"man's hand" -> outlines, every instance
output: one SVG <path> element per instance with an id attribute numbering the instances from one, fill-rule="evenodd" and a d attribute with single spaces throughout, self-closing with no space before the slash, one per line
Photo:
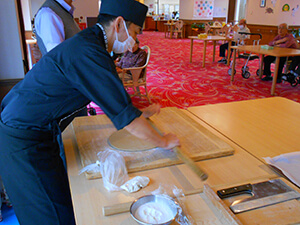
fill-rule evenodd
<path id="1" fill-rule="evenodd" d="M 167 149 L 171 149 L 175 147 L 180 145 L 180 142 L 176 135 L 171 133 L 169 133 L 165 135 L 164 136 L 165 140 L 166 138 L 166 143 L 167 145 L 163 148 Z"/>
<path id="2" fill-rule="evenodd" d="M 146 118 L 148 118 L 157 113 L 158 114 L 159 114 L 161 106 L 158 104 L 153 104 L 142 110 L 143 114 L 142 115 Z"/>
<path id="3" fill-rule="evenodd" d="M 144 140 L 146 140 L 154 144 L 155 146 L 160 147 L 166 149 L 170 149 L 180 145 L 180 142 L 176 135 L 169 133 L 162 136 L 156 131 L 144 117 L 145 116 L 140 116 L 133 120 L 130 124 L 125 127 L 124 128 L 129 132 L 135 136 Z"/>

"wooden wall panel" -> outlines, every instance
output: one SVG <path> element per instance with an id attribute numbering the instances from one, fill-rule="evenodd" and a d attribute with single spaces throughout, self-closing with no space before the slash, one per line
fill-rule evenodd
<path id="1" fill-rule="evenodd" d="M 219 17 L 221 18 L 217 17 L 219 18 L 214 18 L 211 20 L 182 20 L 184 21 L 185 31 L 185 35 L 183 35 L 187 38 L 189 36 L 194 36 L 200 33 L 204 33 L 204 29 L 201 29 L 197 31 L 192 30 L 191 26 L 193 23 L 202 24 L 200 23 L 205 23 L 209 22 L 218 21 L 222 23 L 222 22 L 226 22 L 226 17 L 221 17 L 223 18 Z"/>
<path id="2" fill-rule="evenodd" d="M 278 33 L 278 28 L 277 26 L 259 25 L 251 24 L 249 24 L 247 25 L 251 32 L 252 33 L 261 33 L 262 35 L 262 39 L 260 43 L 261 44 L 267 44 L 274 39 L 275 35 L 276 37 Z M 300 27 L 300 26 L 291 26 L 289 27 L 289 31 L 290 33 L 292 29 L 299 29 Z M 251 44 L 254 38 L 249 39 L 251 40 L 250 42 Z"/>

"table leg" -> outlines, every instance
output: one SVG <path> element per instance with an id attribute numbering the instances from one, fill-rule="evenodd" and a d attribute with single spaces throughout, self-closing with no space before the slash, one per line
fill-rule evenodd
<path id="1" fill-rule="evenodd" d="M 173 36 L 173 26 L 171 24 L 170 29 L 170 37 L 172 40 Z"/>
<path id="2" fill-rule="evenodd" d="M 207 41 L 204 41 L 204 45 L 203 54 L 203 60 L 202 67 L 204 68 L 205 67 L 205 63 L 206 51 Z"/>
<path id="3" fill-rule="evenodd" d="M 232 68 L 231 75 L 231 81 L 233 81 L 234 80 L 235 70 L 236 54 L 236 49 L 234 49 L 233 56 L 233 61 L 232 66 L 231 70 Z M 228 54 L 230 54 L 229 52 Z"/>
<path id="4" fill-rule="evenodd" d="M 166 24 L 164 28 L 165 28 L 165 39 L 167 35 L 166 35 L 168 30 L 168 26 Z"/>
<path id="5" fill-rule="evenodd" d="M 263 67 L 264 55 L 262 55 L 261 58 L 259 70 L 259 79 L 261 79 L 263 74 Z"/>
<path id="6" fill-rule="evenodd" d="M 191 39 L 190 50 L 190 63 L 192 63 L 192 59 L 193 47 L 193 39 Z"/>
<path id="7" fill-rule="evenodd" d="M 216 41 L 213 41 L 213 62 L 215 62 L 215 51 L 216 45 Z"/>
<path id="8" fill-rule="evenodd" d="M 279 70 L 278 72 L 279 65 L 280 57 L 276 57 L 275 63 L 275 67 L 273 79 L 271 90 L 271 95 L 274 95 L 275 93 L 276 84 L 278 75 Z"/>
<path id="9" fill-rule="evenodd" d="M 232 42 L 230 39 L 228 42 L 228 48 L 227 55 L 228 53 L 227 60 L 227 66 L 229 66 L 230 62 L 231 48 Z"/>

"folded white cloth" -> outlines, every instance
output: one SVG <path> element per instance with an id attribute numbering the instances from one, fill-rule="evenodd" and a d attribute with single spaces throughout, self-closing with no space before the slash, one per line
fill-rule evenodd
<path id="1" fill-rule="evenodd" d="M 131 193 L 134 192 L 136 192 L 142 188 L 147 186 L 149 184 L 150 180 L 148 177 L 142 176 L 137 176 L 133 178 L 124 183 L 121 187 L 123 189 Z"/>
<path id="2" fill-rule="evenodd" d="M 300 151 L 296 151 L 298 152 L 294 152 L 280 155 L 272 158 L 268 157 L 263 158 L 267 163 L 277 168 L 287 177 L 295 184 L 299 187 L 300 187 L 300 172 L 299 174 L 300 168 Z"/>

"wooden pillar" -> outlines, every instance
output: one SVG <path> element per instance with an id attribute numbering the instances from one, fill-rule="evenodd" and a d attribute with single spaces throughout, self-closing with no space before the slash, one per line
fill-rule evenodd
<path id="1" fill-rule="evenodd" d="M 227 19 L 227 23 L 232 22 L 233 24 L 234 20 L 234 17 L 236 4 L 236 0 L 229 0 L 228 5 L 228 12 Z"/>

